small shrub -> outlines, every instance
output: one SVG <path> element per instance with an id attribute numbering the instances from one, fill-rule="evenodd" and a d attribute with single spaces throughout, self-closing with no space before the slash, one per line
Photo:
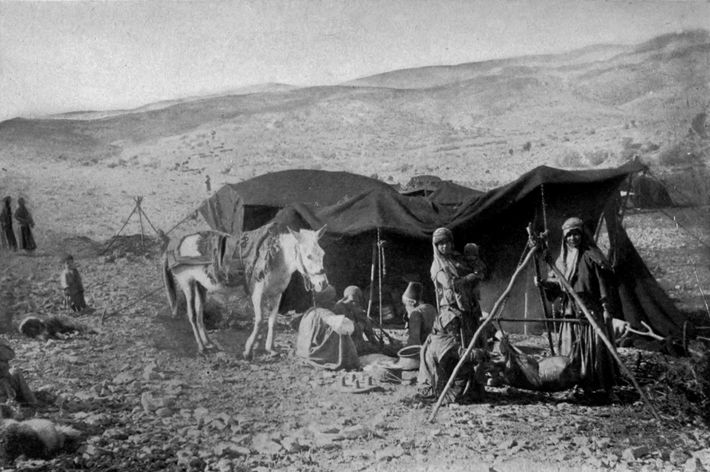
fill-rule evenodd
<path id="1" fill-rule="evenodd" d="M 523 145 L 522 150 L 525 152 L 530 151 L 531 147 L 531 142 L 529 141 Z"/>
<path id="2" fill-rule="evenodd" d="M 667 165 L 667 166 L 688 164 L 693 162 L 698 158 L 692 153 L 686 147 L 679 143 L 674 143 L 667 146 L 664 146 L 659 153 L 658 158 L 659 165 Z"/>
<path id="3" fill-rule="evenodd" d="M 556 161 L 558 166 L 563 167 L 574 168 L 585 167 L 585 163 L 582 155 L 577 151 L 573 149 L 566 149 L 557 157 Z"/>
<path id="4" fill-rule="evenodd" d="M 600 150 L 590 151 L 585 153 L 585 157 L 588 162 L 590 166 L 597 166 L 605 162 L 610 156 L 610 152 L 606 150 Z"/>

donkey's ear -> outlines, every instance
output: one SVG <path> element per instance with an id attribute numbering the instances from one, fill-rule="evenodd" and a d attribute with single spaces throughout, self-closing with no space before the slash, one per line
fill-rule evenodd
<path id="1" fill-rule="evenodd" d="M 316 232 L 316 235 L 319 240 L 324 234 L 325 234 L 327 226 L 327 224 L 326 224 Z"/>

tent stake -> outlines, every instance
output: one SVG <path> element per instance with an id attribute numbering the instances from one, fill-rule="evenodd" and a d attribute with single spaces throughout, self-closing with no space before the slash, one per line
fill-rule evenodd
<path id="1" fill-rule="evenodd" d="M 661 419 L 656 409 L 640 386 L 631 372 L 621 360 L 613 345 L 606 336 L 596 320 L 578 295 L 559 269 L 546 257 L 545 259 L 548 265 L 554 273 L 564 288 L 573 298 L 597 334 L 603 342 L 608 350 L 619 366 L 622 372 L 629 378 L 644 402 L 649 408 L 654 418 L 660 422 Z"/>
<path id="2" fill-rule="evenodd" d="M 531 258 L 535 255 L 537 248 L 533 247 L 527 254 L 512 276 L 508 285 L 504 291 L 495 303 L 489 315 L 477 329 L 466 350 L 460 358 L 441 394 L 433 410 L 428 419 L 429 422 L 433 422 L 446 394 L 450 388 L 463 364 L 470 354 L 483 331 L 496 317 L 500 311 L 504 301 L 509 295 L 517 278 L 529 262 Z"/>

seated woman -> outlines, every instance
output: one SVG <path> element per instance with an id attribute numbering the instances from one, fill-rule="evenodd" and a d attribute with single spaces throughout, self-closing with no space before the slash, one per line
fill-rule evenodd
<path id="1" fill-rule="evenodd" d="M 296 346 L 296 355 L 304 359 L 311 365 L 331 370 L 346 369 L 359 369 L 359 361 L 357 349 L 351 337 L 354 330 L 353 323 L 346 317 L 342 315 L 336 315 L 333 311 L 335 299 L 335 289 L 331 286 L 316 295 L 316 307 L 310 308 L 303 316 L 299 325 Z"/>
<path id="2" fill-rule="evenodd" d="M 460 359 L 461 346 L 460 341 L 461 317 L 451 310 L 444 310 L 436 319 L 431 333 L 422 346 L 418 376 L 419 391 L 417 397 L 421 399 L 435 399 L 440 396 Z M 477 378 L 476 362 L 472 359 L 468 359 L 463 364 L 455 380 L 442 401 L 442 405 L 450 403 L 469 403 L 481 400 L 485 392 L 482 381 Z M 486 351 L 476 349 L 477 354 Z"/>
<path id="3" fill-rule="evenodd" d="M 421 283 L 417 282 L 410 282 L 402 297 L 402 301 L 406 311 L 408 335 L 407 345 L 419 345 L 423 344 L 430 333 L 437 315 L 436 309 L 432 305 L 425 303 L 421 303 L 421 299 L 423 288 Z"/>
<path id="4" fill-rule="evenodd" d="M 354 331 L 351 336 L 359 355 L 367 354 L 381 351 L 379 340 L 372 326 L 372 321 L 367 318 L 367 313 L 363 307 L 364 303 L 363 293 L 359 287 L 353 285 L 347 287 L 343 292 L 343 297 L 335 303 L 333 310 L 336 314 L 343 315 L 352 321 L 354 325 Z"/>

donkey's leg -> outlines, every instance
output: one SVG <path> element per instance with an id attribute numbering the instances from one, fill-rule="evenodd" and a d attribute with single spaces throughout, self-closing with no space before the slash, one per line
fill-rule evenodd
<path id="1" fill-rule="evenodd" d="M 244 358 L 250 358 L 253 346 L 258 334 L 258 333 L 262 319 L 262 298 L 264 286 L 262 281 L 255 284 L 252 294 L 252 302 L 254 313 L 254 326 L 251 334 L 246 341 L 244 352 Z"/>
<path id="2" fill-rule="evenodd" d="M 274 333 L 274 328 L 280 302 L 282 297 L 281 292 L 277 295 L 263 298 L 264 311 L 269 314 L 268 323 L 268 330 L 265 345 L 265 349 L 272 355 L 279 354 L 273 349 Z"/>
<path id="3" fill-rule="evenodd" d="M 198 332 L 205 349 L 213 349 L 215 346 L 209 339 L 204 326 L 204 310 L 207 294 L 207 289 L 197 282 L 195 284 L 195 297 L 194 301 L 196 316 L 196 324 Z"/>
<path id="4" fill-rule="evenodd" d="M 190 280 L 183 288 L 186 299 L 186 312 L 193 331 L 194 336 L 197 343 L 199 353 L 204 353 L 204 346 L 197 327 L 196 320 L 195 300 L 197 296 L 196 292 L 197 290 L 197 284 L 194 280 Z"/>

